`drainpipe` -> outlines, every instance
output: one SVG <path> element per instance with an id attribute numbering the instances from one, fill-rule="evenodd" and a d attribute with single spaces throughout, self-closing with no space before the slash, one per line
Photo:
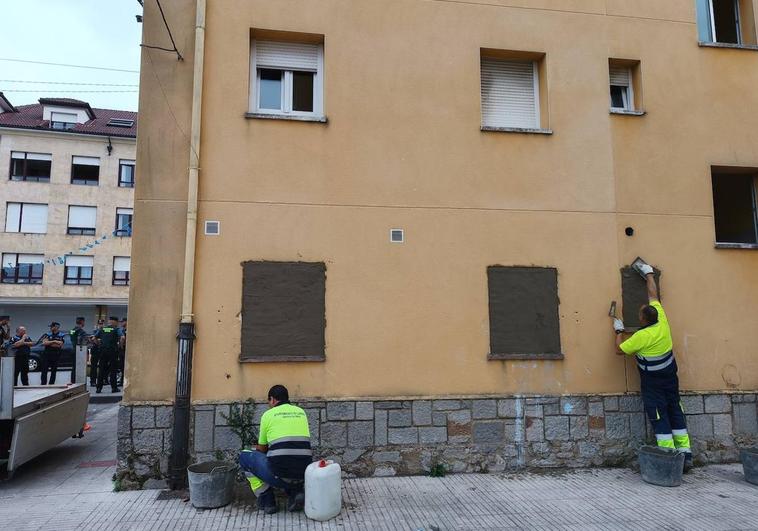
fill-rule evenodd
<path id="1" fill-rule="evenodd" d="M 199 157 L 201 133 L 201 115 L 204 51 L 206 0 L 196 0 L 196 15 L 192 105 L 186 224 L 185 255 L 183 277 L 182 306 L 178 334 L 178 352 L 171 455 L 169 465 L 169 481 L 172 489 L 185 488 L 187 480 L 186 468 L 188 460 L 192 361 L 194 340 L 193 295 L 198 197 Z"/>

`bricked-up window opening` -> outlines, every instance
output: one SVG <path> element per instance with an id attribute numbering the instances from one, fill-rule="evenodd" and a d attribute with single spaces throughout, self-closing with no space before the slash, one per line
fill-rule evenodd
<path id="1" fill-rule="evenodd" d="M 647 294 L 646 281 L 634 270 L 630 267 L 621 268 L 622 292 L 622 319 L 627 330 L 637 330 L 641 325 L 639 321 L 639 309 L 649 302 Z M 654 269 L 656 284 L 658 288 L 658 294 L 660 299 L 660 272 L 656 269 Z"/>
<path id="2" fill-rule="evenodd" d="M 489 300 L 490 343 L 489 359 L 562 359 L 560 339 L 558 304 L 557 268 L 491 266 L 487 268 Z"/>
<path id="3" fill-rule="evenodd" d="M 716 240 L 717 244 L 758 244 L 758 169 L 730 169 L 728 170 L 713 170 L 712 175 L 712 183 Z"/>
<path id="4" fill-rule="evenodd" d="M 52 155 L 50 154 L 19 152 L 11 152 L 10 180 L 15 181 L 42 182 L 50 182 Z"/>
<path id="5" fill-rule="evenodd" d="M 96 157 L 90 157 L 74 156 L 72 160 L 71 179 L 71 184 L 97 186 L 99 183 L 99 169 L 100 159 Z"/>
<path id="6" fill-rule="evenodd" d="M 286 262 L 251 262 L 243 262 L 241 361 L 265 362 L 290 361 L 321 361 L 325 359 L 325 291 L 326 267 L 324 263 Z"/>

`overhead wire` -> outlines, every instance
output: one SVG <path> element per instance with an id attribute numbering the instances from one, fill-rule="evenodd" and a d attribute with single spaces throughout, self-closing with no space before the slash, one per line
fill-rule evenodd
<path id="1" fill-rule="evenodd" d="M 54 93 L 58 94 L 79 93 L 136 93 L 140 91 L 136 90 L 43 90 L 45 89 L 37 90 L 13 89 L 2 89 L 0 92 L 27 93 Z"/>
<path id="2" fill-rule="evenodd" d="M 14 83 L 35 84 L 65 85 L 90 86 L 126 87 L 138 87 L 138 84 L 123 84 L 101 83 L 72 82 L 49 81 L 27 80 L 0 79 L 0 82 Z"/>
<path id="3" fill-rule="evenodd" d="M 7 61 L 23 63 L 36 64 L 65 67 L 76 68 L 110 71 L 139 74 L 139 70 L 133 70 L 121 69 L 105 67 L 70 64 L 48 62 L 10 58 L 6 58 L 0 57 L 0 61 Z"/>

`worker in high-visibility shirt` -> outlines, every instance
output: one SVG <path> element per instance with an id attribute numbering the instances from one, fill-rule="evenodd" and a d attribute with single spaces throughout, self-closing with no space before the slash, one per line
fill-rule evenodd
<path id="1" fill-rule="evenodd" d="M 288 496 L 287 508 L 290 512 L 303 510 L 304 501 L 303 485 L 305 469 L 312 461 L 312 454 L 308 421 L 306 414 L 303 409 L 289 403 L 288 389 L 281 385 L 275 385 L 268 391 L 268 400 L 269 410 L 264 413 L 261 420 L 258 444 L 255 450 L 243 450 L 239 456 L 240 465 L 244 472 L 257 499 L 259 509 L 263 509 L 267 515 L 276 513 L 278 509 L 276 503 L 273 488 L 282 488 Z"/>
<path id="2" fill-rule="evenodd" d="M 635 355 L 641 379 L 641 395 L 646 413 L 652 424 L 659 447 L 676 449 L 685 454 L 684 470 L 688 471 L 692 466 L 692 455 L 685 417 L 680 398 L 676 362 L 673 351 L 673 342 L 667 316 L 658 298 L 653 268 L 647 264 L 640 266 L 640 272 L 645 275 L 649 304 L 642 306 L 639 311 L 640 329 L 627 339 L 623 340 L 624 324 L 620 319 L 614 319 L 614 327 L 618 354 Z"/>

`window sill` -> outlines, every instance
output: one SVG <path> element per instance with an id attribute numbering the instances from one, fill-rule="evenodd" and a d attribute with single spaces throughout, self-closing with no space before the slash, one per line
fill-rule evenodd
<path id="1" fill-rule="evenodd" d="M 247 112 L 249 113 L 245 113 L 245 118 L 250 119 L 282 120 L 287 121 L 313 122 L 320 123 L 327 123 L 328 121 L 325 116 L 312 116 L 290 115 L 279 114 L 259 113 Z"/>
<path id="2" fill-rule="evenodd" d="M 713 245 L 717 249 L 739 249 L 754 250 L 758 250 L 758 244 L 750 243 L 728 243 L 717 242 Z"/>
<path id="3" fill-rule="evenodd" d="M 717 48 L 734 49 L 747 50 L 758 51 L 758 45 L 742 44 L 727 43 L 713 42 L 707 42 L 699 41 L 698 44 L 701 47 Z"/>
<path id="4" fill-rule="evenodd" d="M 283 355 L 281 356 L 256 356 L 239 358 L 239 363 L 268 363 L 291 362 L 325 362 L 325 356 L 311 356 Z"/>
<path id="5" fill-rule="evenodd" d="M 545 353 L 525 354 L 503 353 L 499 354 L 493 353 L 488 353 L 488 360 L 513 360 L 517 361 L 522 360 L 522 361 L 533 360 L 564 360 L 564 353 Z"/>
<path id="6" fill-rule="evenodd" d="M 552 135 L 553 133 L 552 129 L 532 128 L 501 127 L 487 126 L 481 126 L 481 131 L 486 132 L 516 133 L 527 134 L 531 134 Z"/>
<path id="7" fill-rule="evenodd" d="M 613 108 L 609 110 L 610 114 L 633 116 L 644 116 L 647 112 L 643 110 L 635 110 L 613 109 Z"/>

